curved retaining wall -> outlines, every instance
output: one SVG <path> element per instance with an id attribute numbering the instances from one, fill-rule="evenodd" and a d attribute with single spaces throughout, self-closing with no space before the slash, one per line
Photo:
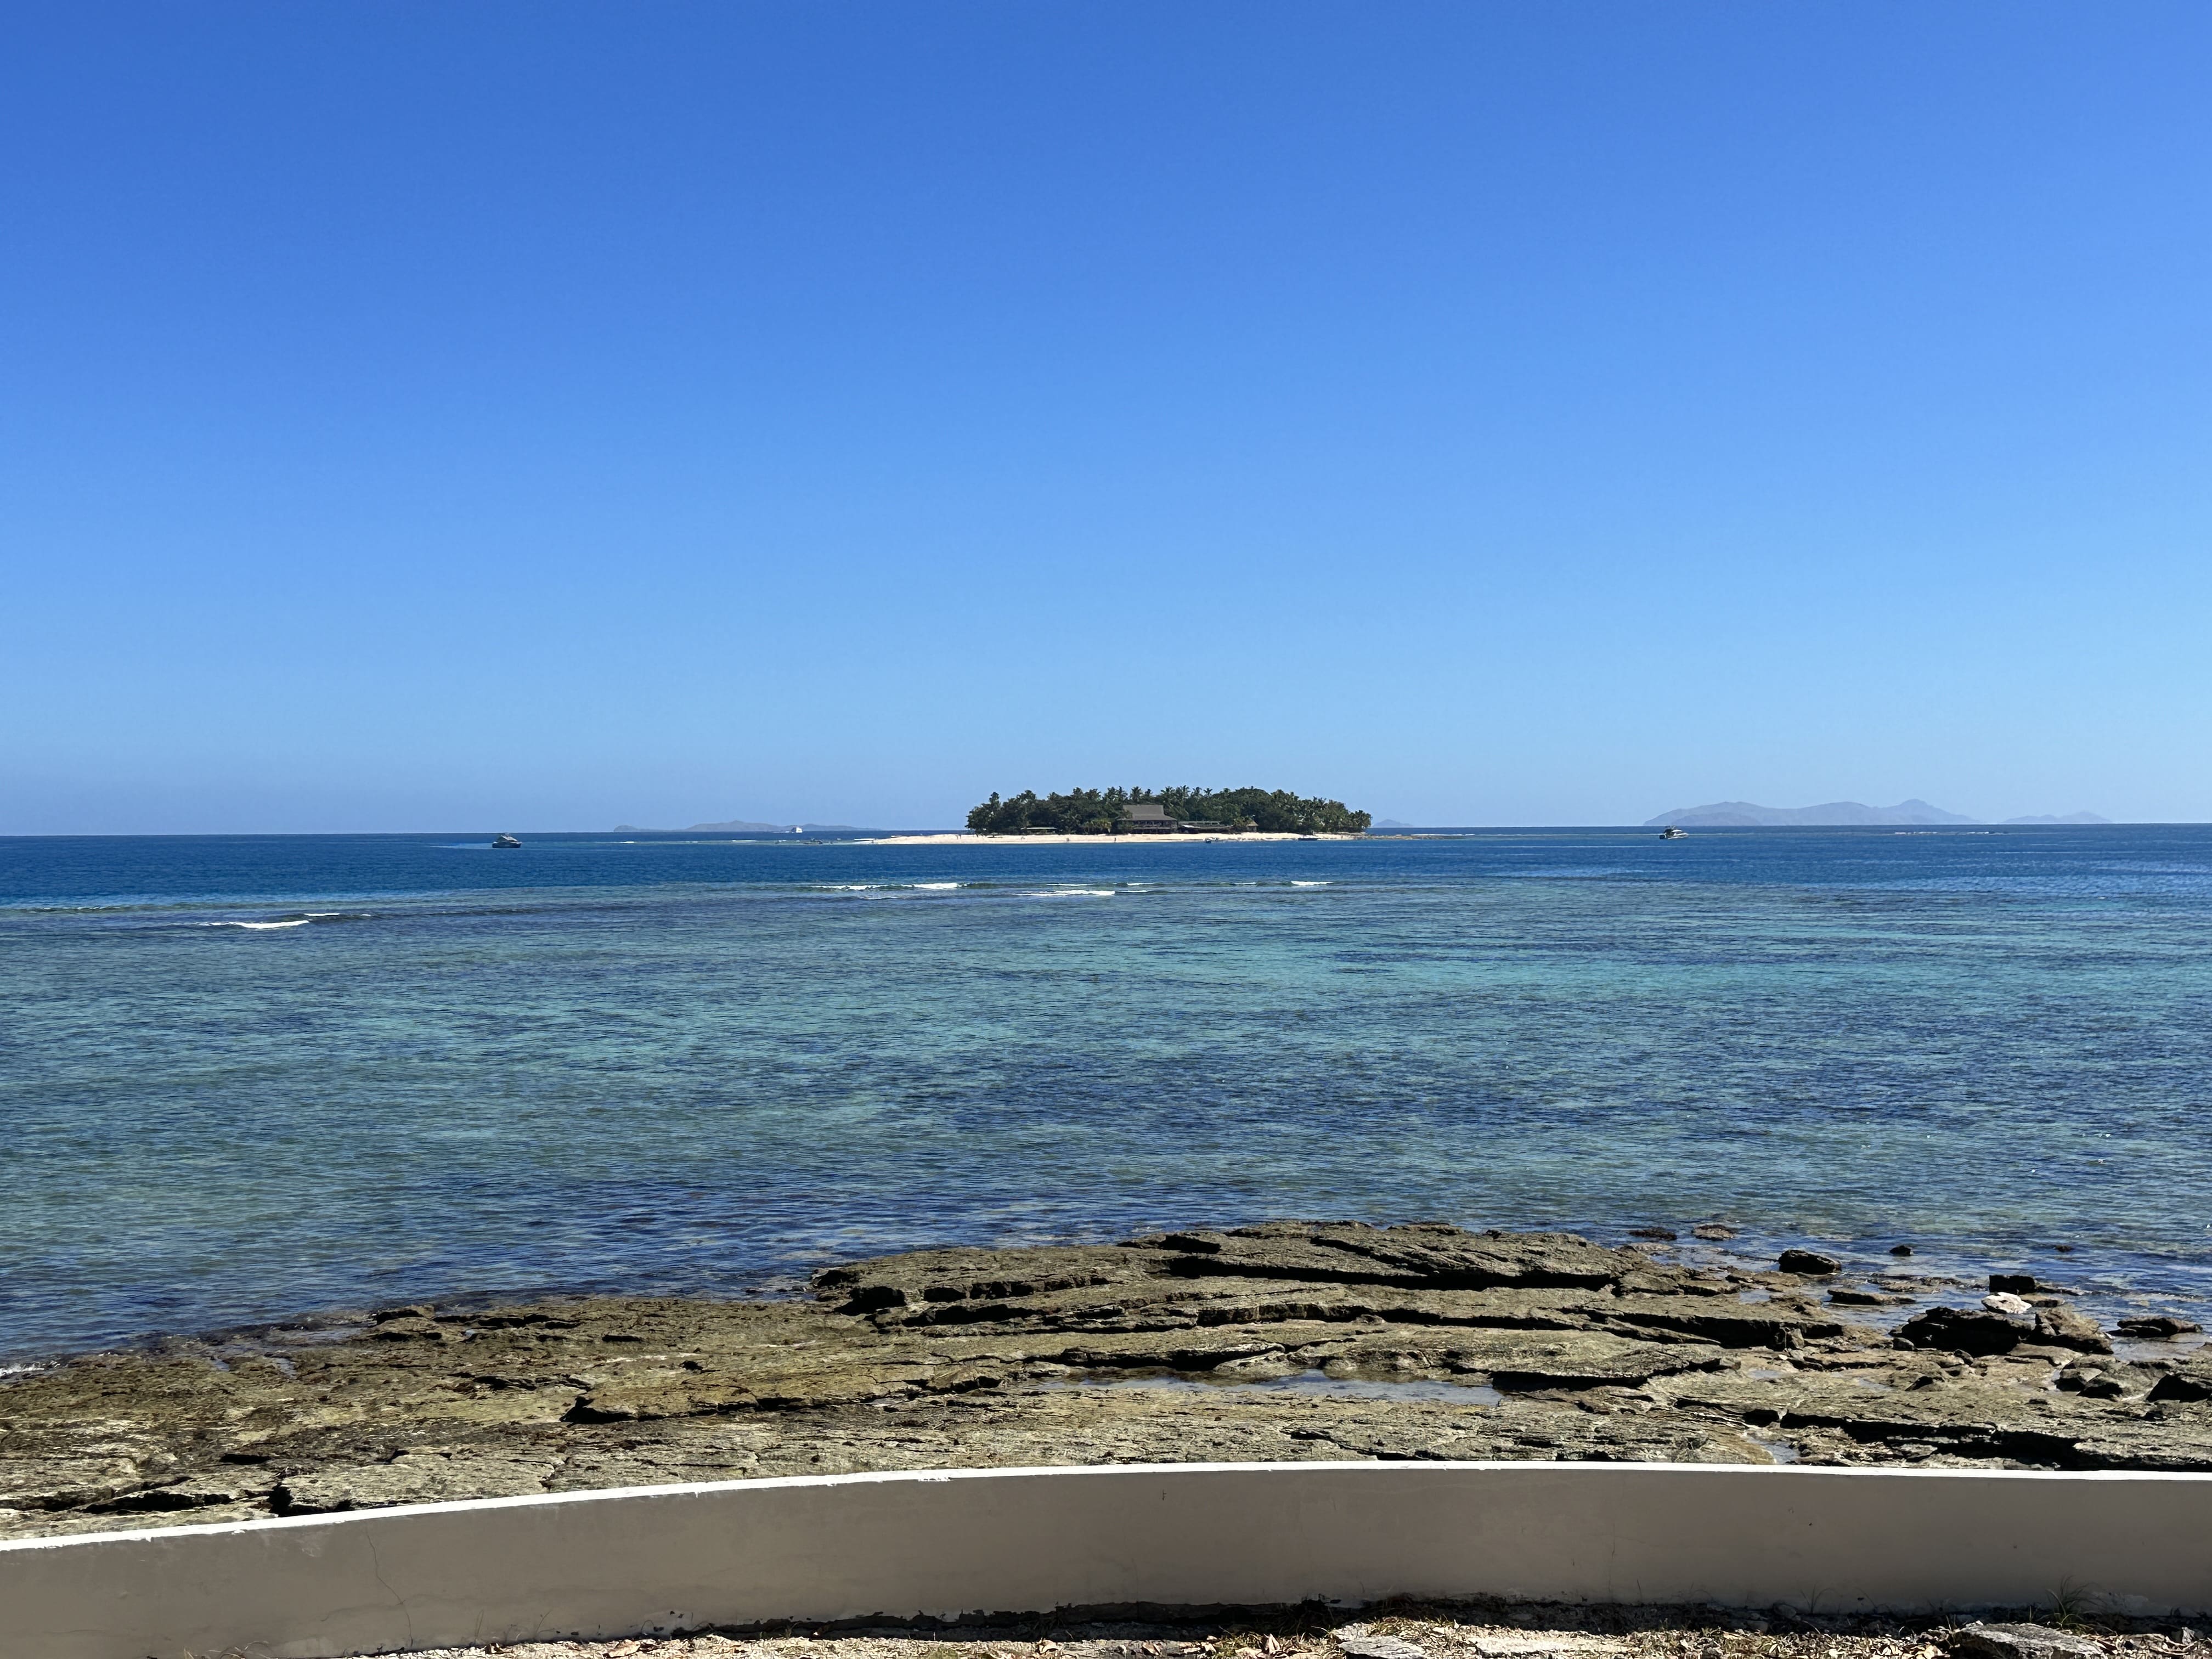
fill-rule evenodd
<path id="1" fill-rule="evenodd" d="M 244 1650 L 260 1659 L 319 1659 L 454 1644 L 664 1632 L 711 1625 L 1154 1603 L 1262 1605 L 1405 1595 L 1917 1610 L 2047 1603 L 2061 1591 L 2138 1612 L 2212 1609 L 2212 1476 L 1729 1468 L 1692 1465 L 1391 1462 L 1152 1466 L 942 1472 L 731 1482 L 434 1505 L 0 1544 L 0 1659 L 175 1659 Z"/>

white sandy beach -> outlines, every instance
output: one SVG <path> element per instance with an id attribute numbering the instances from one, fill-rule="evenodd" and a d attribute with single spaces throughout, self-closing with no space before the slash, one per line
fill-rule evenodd
<path id="1" fill-rule="evenodd" d="M 873 837 L 864 844 L 916 846 L 929 845 L 965 845 L 1001 847 L 1017 845 L 1186 845 L 1223 842 L 1356 841 L 1364 837 L 1347 834 L 1304 836 L 1291 832 L 1198 833 L 1102 835 L 1098 834 L 1026 834 L 988 835 L 963 831 Z"/>

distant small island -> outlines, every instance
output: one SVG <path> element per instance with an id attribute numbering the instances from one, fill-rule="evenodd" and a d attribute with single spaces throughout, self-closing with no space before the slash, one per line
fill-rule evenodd
<path id="1" fill-rule="evenodd" d="M 1346 807 L 1342 802 L 1255 787 L 1216 790 L 1189 787 L 1155 789 L 1115 787 L 1102 789 L 1077 788 L 1042 797 L 1029 790 L 1003 799 L 996 792 L 967 814 L 967 830 L 982 835 L 1058 834 L 1098 835 L 1177 833 L 1362 834 L 1371 825 L 1371 814 Z"/>
<path id="2" fill-rule="evenodd" d="M 1916 797 L 1890 807 L 1871 807 L 1858 802 L 1841 801 L 1796 809 L 1766 807 L 1743 801 L 1729 801 L 1680 809 L 1646 820 L 1646 829 L 1670 825 L 1686 829 L 1703 828 L 1783 826 L 1832 827 L 1905 825 L 1921 826 L 1973 825 L 1983 821 L 1942 809 Z M 2002 821 L 2008 825 L 2094 825 L 2112 822 L 2094 813 L 2077 812 L 2061 816 L 2021 817 Z"/>

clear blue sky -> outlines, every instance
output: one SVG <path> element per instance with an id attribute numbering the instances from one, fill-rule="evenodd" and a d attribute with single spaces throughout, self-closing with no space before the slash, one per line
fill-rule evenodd
<path id="1" fill-rule="evenodd" d="M 2087 808 L 2128 818 L 2212 817 L 2212 10 L 2201 4 L 1100 3 L 70 3 L 14 4 L 0 28 L 0 832 L 600 827 L 738 816 L 941 824 L 988 790 L 1132 780 L 1283 784 L 1425 823 L 1624 822 L 1704 799 L 1927 799 L 1981 817 Z"/>

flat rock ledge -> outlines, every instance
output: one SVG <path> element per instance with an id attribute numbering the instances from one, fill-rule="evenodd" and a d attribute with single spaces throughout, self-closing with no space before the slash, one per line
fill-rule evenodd
<path id="1" fill-rule="evenodd" d="M 571 1298 L 477 1309 L 427 1305 L 84 1357 L 0 1383 L 0 1537 L 315 1513 L 396 1504 L 744 1478 L 933 1468 L 1183 1462 L 1511 1459 L 2212 1471 L 2212 1364 L 2192 1346 L 2120 1360 L 2103 1332 L 2056 1297 L 2020 1297 L 2025 1315 L 1988 1308 L 1978 1287 L 1953 1287 L 1946 1317 L 1924 1306 L 1895 1334 L 1861 1322 L 1872 1308 L 1943 1299 L 1903 1278 L 1692 1267 L 1567 1235 L 1289 1222 L 1147 1236 L 1110 1245 L 931 1250 L 838 1266 L 815 1275 L 812 1299 Z"/>

